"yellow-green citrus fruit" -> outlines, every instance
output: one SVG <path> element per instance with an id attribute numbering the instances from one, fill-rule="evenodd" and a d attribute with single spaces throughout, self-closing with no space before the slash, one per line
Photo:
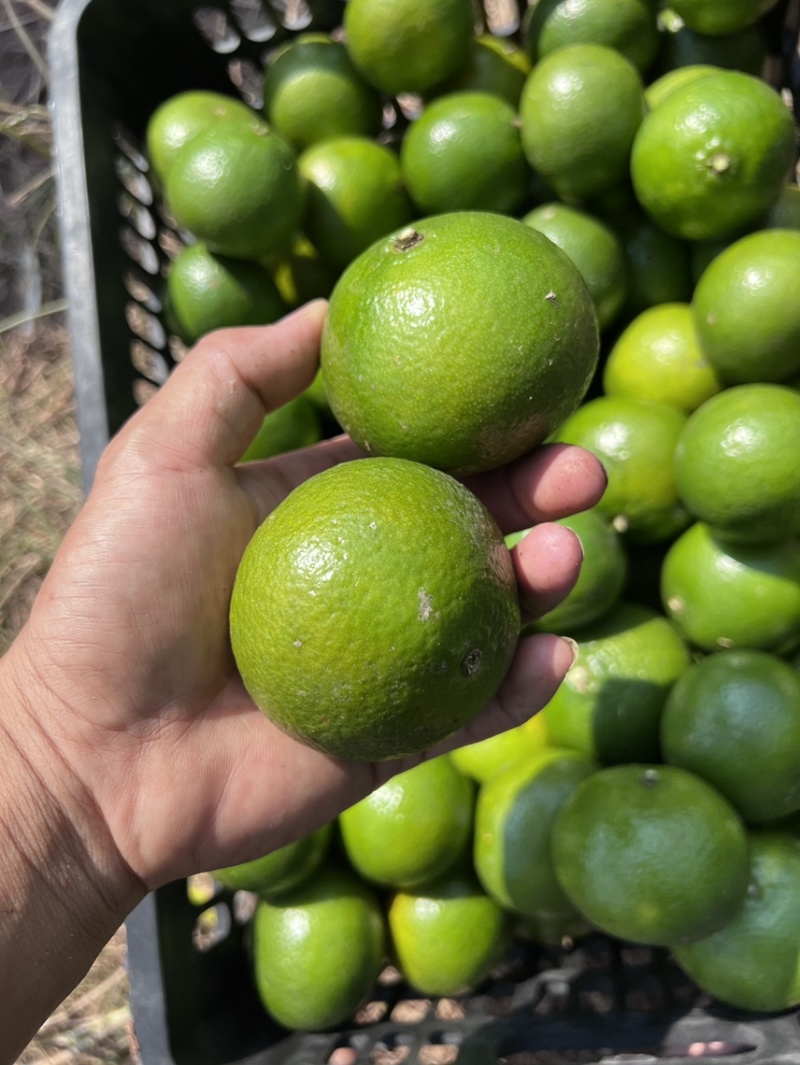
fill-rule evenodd
<path id="1" fill-rule="evenodd" d="M 517 587 L 509 552 L 493 519 L 473 494 L 446 474 L 402 459 L 353 460 L 318 474 L 298 487 L 263 522 L 246 548 L 233 588 L 230 623 L 233 653 L 250 696 L 280 727 L 309 744 L 339 757 L 363 760 L 386 759 L 418 752 L 456 731 L 476 714 L 499 687 L 516 648 L 519 626 Z"/>
<path id="2" fill-rule="evenodd" d="M 720 390 L 722 386 L 716 372 L 707 360 L 700 346 L 691 307 L 685 303 L 665 303 L 647 309 L 635 318 L 618 337 L 609 354 L 603 372 L 604 393 L 665 404 L 689 414 Z"/>
<path id="3" fill-rule="evenodd" d="M 628 212 L 617 225 L 627 262 L 627 298 L 624 313 L 634 316 L 649 307 L 668 302 L 688 302 L 691 298 L 693 285 L 690 273 L 690 245 L 663 232 L 638 210 Z"/>
<path id="4" fill-rule="evenodd" d="M 500 97 L 517 109 L 522 89 L 531 69 L 531 65 L 526 53 L 511 40 L 486 34 L 482 34 L 475 38 L 466 64 L 446 87 L 446 91 L 488 92 Z"/>
<path id="5" fill-rule="evenodd" d="M 598 195 L 620 183 L 627 175 L 631 147 L 645 111 L 643 88 L 638 72 L 631 62 L 618 52 L 602 45 L 575 44 L 547 55 L 536 64 L 523 89 L 520 106 L 522 144 L 530 165 L 552 186 L 559 198 L 571 202 Z"/>
<path id="6" fill-rule="evenodd" d="M 747 823 L 770 822 L 800 810 L 800 676 L 787 662 L 766 652 L 753 650 L 718 651 L 690 667 L 677 681 L 668 698 L 661 724 L 662 749 L 665 761 L 681 767 L 705 779 L 727 798 Z"/>
<path id="7" fill-rule="evenodd" d="M 680 536 L 666 553 L 661 576 L 661 593 L 665 610 L 687 640 L 706 651 L 728 648 L 753 648 L 781 652 L 800 640 L 800 541 L 792 539 L 766 544 L 732 543 L 715 534 L 704 522 L 698 522 Z"/>
<path id="8" fill-rule="evenodd" d="M 695 943 L 682 947 L 675 951 L 677 961 L 697 985 L 720 1001 L 749 1011 L 772 1012 L 798 1007 L 800 1001 L 800 841 L 786 833 L 753 833 L 750 838 L 751 866 L 750 886 L 739 910 L 721 930 Z"/>
<path id="9" fill-rule="evenodd" d="M 289 451 L 312 445 L 321 439 L 322 433 L 319 414 L 312 400 L 304 395 L 299 395 L 280 407 L 266 415 L 258 432 L 240 461 L 245 462 L 263 459 Z"/>
<path id="10" fill-rule="evenodd" d="M 731 388 L 710 399 L 691 416 L 681 432 L 675 454 L 675 467 L 679 493 L 683 502 L 694 516 L 712 526 L 727 539 L 763 542 L 785 539 L 800 532 L 800 394 L 791 388 L 766 384 L 751 384 Z"/>
<path id="11" fill-rule="evenodd" d="M 432 214 L 449 211 L 478 210 L 512 213 L 520 207 L 527 194 L 530 173 L 522 148 L 515 108 L 505 100 L 486 92 L 456 92 L 437 98 L 425 107 L 421 115 L 406 131 L 401 150 L 402 175 L 410 195 L 421 213 Z"/>
<path id="12" fill-rule="evenodd" d="M 579 910 L 600 930 L 623 939 L 657 946 L 675 946 L 702 938 L 721 928 L 734 916 L 746 893 L 749 873 L 748 844 L 743 823 L 728 802 L 705 781 L 675 766 L 628 764 L 600 770 L 578 786 L 559 813 L 552 831 L 552 855 L 559 882 Z"/>
<path id="13" fill-rule="evenodd" d="M 727 237 L 758 221 L 784 186 L 795 155 L 794 120 L 778 93 L 760 79 L 740 72 L 722 70 L 678 87 L 645 117 L 636 135 L 630 158 L 631 176 L 638 201 L 649 216 L 668 233 L 689 240 L 706 240 Z"/>
<path id="14" fill-rule="evenodd" d="M 712 73 L 716 73 L 722 68 L 708 64 L 690 64 L 669 70 L 645 87 L 645 98 L 649 109 L 653 110 L 676 89 L 682 86 Z"/>
<path id="15" fill-rule="evenodd" d="M 711 65 L 719 68 L 739 71 L 760 76 L 767 53 L 766 37 L 759 23 L 733 33 L 720 36 L 710 36 L 692 31 L 672 8 L 663 8 L 658 19 L 662 30 L 662 42 L 657 65 L 660 71 L 664 72 L 692 65 Z"/>
<path id="16" fill-rule="evenodd" d="M 625 302 L 627 291 L 627 275 L 625 255 L 619 239 L 609 227 L 589 213 L 560 203 L 547 203 L 537 207 L 524 216 L 523 222 L 545 235 L 567 254 L 578 269 L 585 282 L 594 303 L 600 329 L 604 330 L 617 318 Z"/>
<path id="17" fill-rule="evenodd" d="M 378 239 L 411 219 L 413 209 L 402 182 L 400 164 L 396 154 L 389 148 L 363 137 L 340 137 L 325 140 L 309 147 L 298 158 L 299 171 L 307 182 L 306 203 L 303 224 L 305 234 L 326 262 L 340 270 Z"/>
<path id="18" fill-rule="evenodd" d="M 590 450 L 602 461 L 608 475 L 608 486 L 597 508 L 613 522 L 618 530 L 641 542 L 658 542 L 668 539 L 685 527 L 690 518 L 678 497 L 672 459 L 686 416 L 672 406 L 621 396 L 601 396 L 584 404 L 560 428 L 555 435 L 556 440 L 581 446 Z"/>
<path id="19" fill-rule="evenodd" d="M 448 80 L 467 62 L 474 32 L 471 0 L 348 0 L 343 15 L 348 49 L 355 65 L 365 79 L 379 89 L 392 95 L 407 93 L 425 93 Z"/>
<path id="20" fill-rule="evenodd" d="M 656 56 L 660 42 L 655 7 L 650 0 L 540 0 L 532 7 L 526 30 L 526 47 L 533 62 L 558 49 L 579 44 L 598 44 L 612 48 L 624 55 L 641 71 L 647 70 Z"/>
<path id="21" fill-rule="evenodd" d="M 686 25 L 698 33 L 710 36 L 719 36 L 734 33 L 752 25 L 776 4 L 777 0 L 671 0 L 671 7 L 683 20 Z"/>
<path id="22" fill-rule="evenodd" d="M 454 995 L 471 990 L 481 983 L 500 960 L 508 945 L 511 929 L 510 917 L 496 902 L 484 893 L 471 870 L 465 868 L 445 875 L 414 892 L 398 892 L 391 902 L 387 913 L 393 948 L 403 974 L 410 984 L 425 995 Z"/>
<path id="23" fill-rule="evenodd" d="M 382 101 L 375 89 L 364 82 L 353 66 L 345 45 L 323 34 L 309 34 L 298 37 L 279 52 L 269 64 L 264 81 L 264 110 L 270 124 L 298 150 L 326 138 L 350 135 L 377 136 L 382 126 Z"/>
<path id="24" fill-rule="evenodd" d="M 287 1028 L 312 1031 L 329 1029 L 349 1019 L 367 997 L 383 963 L 386 944 L 385 920 L 381 906 L 372 889 L 351 872 L 328 866 L 294 890 L 270 902 L 261 900 L 254 915 L 252 931 L 253 966 L 257 991 L 265 1008 L 275 1020 Z"/>
<path id="25" fill-rule="evenodd" d="M 258 893 L 262 898 L 272 899 L 296 888 L 317 872 L 329 852 L 332 824 L 326 824 L 313 833 L 254 860 L 214 871 L 213 876 L 224 886 L 232 890 L 244 890 Z"/>
<path id="26" fill-rule="evenodd" d="M 286 313 L 287 307 L 268 271 L 261 264 L 215 255 L 201 241 L 183 249 L 170 266 L 167 279 L 166 302 L 170 325 L 185 343 L 192 344 L 207 333 L 219 328 L 272 323 Z"/>
<path id="27" fill-rule="evenodd" d="M 640 604 L 622 602 L 597 622 L 573 633 L 579 647 L 579 655 L 556 694 L 542 711 L 552 745 L 581 751 L 605 764 L 651 760 L 659 759 L 659 730 L 662 711 L 671 687 L 690 663 L 688 650 L 672 624 L 655 610 Z"/>
<path id="28" fill-rule="evenodd" d="M 328 298 L 339 276 L 339 271 L 330 264 L 322 260 L 318 252 L 305 237 L 300 237 L 291 249 L 278 259 L 273 266 L 273 276 L 279 292 L 289 306 L 298 307 L 317 298 Z"/>
<path id="29" fill-rule="evenodd" d="M 471 840 L 473 820 L 474 786 L 456 767 L 448 756 L 441 756 L 397 775 L 340 815 L 339 822 L 346 854 L 353 868 L 363 877 L 384 886 L 413 888 L 442 874 L 464 854 Z"/>
<path id="30" fill-rule="evenodd" d="M 521 725 L 478 742 L 461 747 L 451 752 L 450 757 L 457 768 L 465 775 L 481 784 L 511 765 L 524 760 L 529 760 L 548 745 L 546 726 L 542 714 L 538 714 Z"/>
<path id="31" fill-rule="evenodd" d="M 165 197 L 178 224 L 206 243 L 212 251 L 235 258 L 259 260 L 287 249 L 299 227 L 303 198 L 303 189 L 292 150 L 282 138 L 262 123 L 253 127 L 217 125 L 200 132 L 181 149 L 172 162 L 165 179 Z"/>
<path id="32" fill-rule="evenodd" d="M 513 218 L 488 212 L 455 212 L 425 219 L 376 243 L 347 268 L 334 289 L 322 338 L 321 363 L 332 409 L 341 425 L 366 452 L 410 458 L 451 472 L 475 472 L 505 464 L 540 443 L 579 403 L 592 377 L 598 353 L 597 318 L 586 286 L 569 258 L 548 239 Z"/>
<path id="33" fill-rule="evenodd" d="M 575 917 L 575 907 L 566 896 L 555 875 L 550 854 L 552 826 L 558 813 L 577 786 L 600 768 L 588 756 L 574 751 L 552 748 L 542 752 L 532 760 L 518 763 L 496 775 L 480 789 L 476 810 L 474 854 L 475 870 L 486 892 L 507 909 L 545 921 Z"/>
<path id="34" fill-rule="evenodd" d="M 212 125 L 226 125 L 241 124 L 247 127 L 258 127 L 263 125 L 254 111 L 240 100 L 224 94 L 200 90 L 192 90 L 169 97 L 153 113 L 148 122 L 146 133 L 146 150 L 151 169 L 158 180 L 163 182 L 173 160 L 184 145 L 200 132 Z"/>
<path id="35" fill-rule="evenodd" d="M 697 284 L 692 303 L 700 342 L 707 357 L 727 383 L 768 382 L 785 380 L 800 371 L 800 307 L 796 298 L 795 280 L 800 272 L 800 231 L 788 229 L 766 229 L 742 237 L 720 252 L 706 268 Z"/>

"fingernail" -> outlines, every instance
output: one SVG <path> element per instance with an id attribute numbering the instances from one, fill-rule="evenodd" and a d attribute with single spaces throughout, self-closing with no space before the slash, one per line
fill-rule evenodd
<path id="1" fill-rule="evenodd" d="M 609 482 L 609 477 L 608 472 L 605 465 L 602 461 L 598 459 L 599 464 L 601 468 L 604 477 L 605 483 L 605 487 L 607 487 Z"/>
<path id="2" fill-rule="evenodd" d="M 570 667 L 574 666 L 578 659 L 579 655 L 579 645 L 573 638 L 566 636 L 561 636 L 560 638 L 564 644 L 566 644 L 569 648 L 572 659 Z"/>

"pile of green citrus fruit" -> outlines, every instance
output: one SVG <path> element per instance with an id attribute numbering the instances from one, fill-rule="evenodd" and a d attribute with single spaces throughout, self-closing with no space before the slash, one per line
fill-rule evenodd
<path id="1" fill-rule="evenodd" d="M 461 726 L 498 686 L 515 647 L 520 621 L 509 551 L 526 530 L 504 537 L 457 476 L 498 467 L 548 440 L 580 444 L 604 462 L 609 486 L 597 507 L 562 521 L 581 539 L 585 563 L 567 600 L 525 629 L 571 635 L 580 653 L 555 697 L 532 723 L 397 776 L 310 838 L 215 878 L 259 897 L 250 937 L 256 985 L 268 1012 L 286 1027 L 324 1030 L 349 1020 L 389 958 L 423 995 L 463 994 L 486 980 L 515 934 L 549 945 L 593 931 L 667 949 L 703 990 L 743 1010 L 770 1011 L 800 1006 L 800 301 L 800 215 L 794 118 L 778 90 L 762 78 L 775 0 L 582 0 L 538 0 L 507 39 L 475 30 L 471 0 L 347 0 L 341 33 L 299 35 L 269 56 L 260 113 L 233 98 L 195 90 L 165 101 L 148 125 L 148 155 L 168 213 L 189 241 L 167 272 L 165 306 L 172 329 L 188 343 L 219 326 L 269 322 L 316 295 L 330 297 L 318 381 L 290 407 L 271 414 L 244 460 L 264 458 L 344 428 L 369 457 L 306 482 L 263 525 L 244 557 L 232 603 L 232 642 L 248 690 L 283 728 L 340 757 L 384 758 L 419 750 Z"/>

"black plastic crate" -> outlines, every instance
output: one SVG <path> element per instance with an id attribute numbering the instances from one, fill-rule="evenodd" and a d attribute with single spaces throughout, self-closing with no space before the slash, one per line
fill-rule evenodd
<path id="1" fill-rule="evenodd" d="M 225 892 L 203 906 L 190 902 L 185 882 L 175 882 L 148 896 L 126 922 L 134 1029 L 142 1065 L 325 1065 L 334 1054 L 332 1065 L 448 1065 L 457 1059 L 460 1065 L 567 1065 L 611 1061 L 647 1065 L 659 1058 L 684 1065 L 699 1057 L 726 1057 L 744 1065 L 800 1065 L 800 1020 L 795 1012 L 761 1017 L 725 1008 L 699 992 L 663 952 L 593 936 L 571 949 L 545 949 L 519 943 L 477 995 L 429 1001 L 387 971 L 354 1023 L 335 1032 L 311 1035 L 287 1032 L 270 1021 L 258 1002 L 251 983 L 235 897 Z M 52 95 L 68 315 L 72 343 L 84 481 L 88 489 L 106 441 L 167 377 L 184 350 L 163 325 L 160 291 L 164 268 L 181 241 L 159 209 L 141 148 L 147 119 L 158 104 L 180 90 L 203 88 L 238 94 L 257 107 L 265 53 L 291 35 L 305 29 L 334 29 L 339 23 L 345 0 L 207 0 L 61 0 L 51 39 Z M 784 0 L 770 18 L 773 50 L 768 72 L 774 85 L 790 88 L 798 66 L 795 50 L 800 0 Z M 503 34 L 515 32 L 526 0 L 484 0 L 492 29 Z M 196 935 L 199 916 L 216 906 L 222 933 L 211 946 Z"/>

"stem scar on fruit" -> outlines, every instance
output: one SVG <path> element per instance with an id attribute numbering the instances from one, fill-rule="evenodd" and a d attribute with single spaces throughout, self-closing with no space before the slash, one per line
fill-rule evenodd
<path id="1" fill-rule="evenodd" d="M 401 231 L 393 241 L 393 247 L 396 252 L 404 252 L 419 244 L 425 239 L 423 235 L 412 227 L 407 227 Z"/>

